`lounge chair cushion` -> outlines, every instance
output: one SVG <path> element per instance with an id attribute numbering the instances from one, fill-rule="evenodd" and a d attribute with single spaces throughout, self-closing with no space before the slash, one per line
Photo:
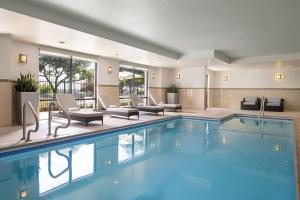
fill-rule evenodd
<path id="1" fill-rule="evenodd" d="M 92 117 L 103 116 L 103 113 L 102 112 L 88 111 L 76 111 L 72 112 L 67 113 L 72 116 L 85 117 Z"/>
<path id="2" fill-rule="evenodd" d="M 257 97 L 253 96 L 247 96 L 249 97 L 245 97 L 245 101 L 248 102 L 256 102 L 257 101 Z"/>
<path id="3" fill-rule="evenodd" d="M 169 104 L 159 103 L 158 106 L 172 108 L 180 108 L 181 106 L 181 104 Z"/>
<path id="4" fill-rule="evenodd" d="M 265 105 L 270 106 L 280 106 L 280 102 L 269 102 Z"/>
<path id="5" fill-rule="evenodd" d="M 140 109 L 153 110 L 155 111 L 156 110 L 162 110 L 165 108 L 161 106 L 139 106 L 136 108 Z"/>
<path id="6" fill-rule="evenodd" d="M 79 111 L 80 110 L 79 107 L 71 107 L 66 110 L 71 112 L 74 111 Z"/>
<path id="7" fill-rule="evenodd" d="M 117 108 L 117 106 L 115 105 L 110 105 L 106 108 Z"/>
<path id="8" fill-rule="evenodd" d="M 247 101 L 242 103 L 244 104 L 242 105 L 255 105 L 257 103 L 252 101 Z"/>
<path id="9" fill-rule="evenodd" d="M 139 112 L 138 109 L 130 108 L 107 108 L 106 110 L 108 111 L 115 112 L 130 113 L 134 113 Z"/>
<path id="10" fill-rule="evenodd" d="M 268 97 L 267 100 L 267 102 L 276 103 L 280 103 L 281 102 L 281 98 L 279 97 Z"/>

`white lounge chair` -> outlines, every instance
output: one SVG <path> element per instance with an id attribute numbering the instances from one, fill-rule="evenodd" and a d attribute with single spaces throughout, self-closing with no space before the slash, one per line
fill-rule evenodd
<path id="1" fill-rule="evenodd" d="M 115 105 L 114 106 L 111 99 L 109 96 L 105 94 L 100 94 L 102 95 L 98 95 L 98 100 L 99 100 L 101 104 L 103 109 L 104 109 L 104 112 L 112 115 L 121 116 L 127 117 L 128 121 L 131 116 L 137 116 L 139 119 L 139 110 L 134 108 L 121 108 Z"/>
<path id="2" fill-rule="evenodd" d="M 57 92 L 56 97 L 57 103 L 67 112 L 72 120 L 80 121 L 85 123 L 87 126 L 89 122 L 98 120 L 102 121 L 102 125 L 103 123 L 103 114 L 102 112 L 90 111 L 86 111 L 80 110 L 80 108 L 77 104 L 75 98 L 72 94 L 58 93 Z M 58 114 L 54 114 L 54 116 L 65 118 L 65 115 L 64 115 L 60 113 L 56 113 Z"/>
<path id="3" fill-rule="evenodd" d="M 144 105 L 140 103 L 140 98 L 135 94 L 130 94 L 129 97 L 132 104 L 134 108 L 135 108 L 141 111 L 155 113 L 156 115 L 160 112 L 162 112 L 164 115 L 164 107 L 160 106 L 152 106 Z"/>
<path id="4" fill-rule="evenodd" d="M 164 109 L 174 111 L 180 110 L 181 112 L 182 108 L 182 105 L 180 104 L 166 104 L 163 102 L 159 102 L 158 104 L 156 100 L 150 93 L 150 99 L 154 105 L 164 107 Z"/>

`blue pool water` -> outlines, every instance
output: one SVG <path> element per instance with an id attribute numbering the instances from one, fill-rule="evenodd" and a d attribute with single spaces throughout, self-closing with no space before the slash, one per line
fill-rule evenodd
<path id="1" fill-rule="evenodd" d="M 2 158 L 0 160 L 0 200 L 11 200 L 20 199 L 21 195 L 25 199 L 70 200 L 163 200 L 201 200 L 296 200 L 295 157 L 295 149 L 293 123 L 289 121 L 265 120 L 262 124 L 251 118 L 234 118 L 223 123 L 186 119 L 178 119 L 147 126 L 135 129 L 118 132 L 76 142 Z"/>

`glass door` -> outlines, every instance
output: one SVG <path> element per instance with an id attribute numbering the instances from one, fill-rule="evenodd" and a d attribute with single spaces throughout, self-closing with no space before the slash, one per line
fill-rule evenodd
<path id="1" fill-rule="evenodd" d="M 47 111 L 49 103 L 55 99 L 55 93 L 68 93 L 73 94 L 78 102 L 82 108 L 95 108 L 96 98 L 96 77 L 97 63 L 92 60 L 65 55 L 53 53 L 45 52 L 41 52 L 39 60 L 39 75 L 40 105 L 40 112 Z"/>
<path id="2" fill-rule="evenodd" d="M 145 69 L 136 68 L 129 66 L 120 66 L 119 71 L 119 91 L 120 105 L 122 106 L 126 106 L 130 105 L 129 102 L 129 94 L 136 94 L 141 98 L 144 100 L 144 104 L 148 103 L 147 102 L 148 92 L 148 71 Z"/>
<path id="3" fill-rule="evenodd" d="M 72 83 L 71 81 L 72 94 L 75 96 L 81 107 L 82 108 L 95 108 L 96 92 L 95 88 L 96 86 L 95 73 L 96 75 L 96 62 L 80 58 L 72 57 Z"/>

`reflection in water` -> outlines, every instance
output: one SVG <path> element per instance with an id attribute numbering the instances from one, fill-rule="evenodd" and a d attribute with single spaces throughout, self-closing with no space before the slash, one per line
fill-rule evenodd
<path id="1" fill-rule="evenodd" d="M 126 134 L 119 135 L 118 154 L 118 160 L 119 164 L 121 162 L 128 161 L 132 159 L 140 156 L 144 154 L 145 153 L 146 141 L 146 130 L 141 131 L 136 133 Z"/>
<path id="2" fill-rule="evenodd" d="M 289 130 L 291 126 L 287 124 L 282 128 L 277 124 L 273 130 L 271 122 L 266 123 L 266 130 L 273 134 L 266 135 L 264 141 L 260 138 L 256 124 L 248 121 L 232 120 L 221 125 L 216 123 L 191 120 L 175 120 L 170 122 L 152 126 L 148 128 L 130 132 L 103 136 L 94 138 L 83 144 L 66 147 L 54 147 L 49 151 L 43 153 L 37 152 L 27 153 L 18 157 L 0 159 L 0 188 L 1 200 L 19 199 L 22 195 L 26 199 L 51 199 L 56 200 L 97 199 L 173 199 L 222 199 L 223 193 L 230 199 L 245 199 L 243 195 L 251 188 L 251 193 L 258 193 L 267 199 L 293 199 L 294 194 L 292 189 L 294 177 L 293 139 L 292 134 L 282 134 L 281 130 L 285 129 Z M 270 198 L 269 191 L 278 194 Z M 281 198 L 280 194 L 287 194 L 288 198 Z M 237 133 L 237 129 L 243 129 Z M 238 194 L 232 191 L 240 191 Z"/>
<path id="3" fill-rule="evenodd" d="M 71 149 L 69 148 L 53 151 L 47 153 L 43 153 L 39 155 L 39 164 L 40 168 L 39 175 L 39 193 L 43 194 L 73 181 L 91 174 L 94 172 L 94 144 L 90 144 L 86 145 L 81 145 L 75 146 Z"/>

